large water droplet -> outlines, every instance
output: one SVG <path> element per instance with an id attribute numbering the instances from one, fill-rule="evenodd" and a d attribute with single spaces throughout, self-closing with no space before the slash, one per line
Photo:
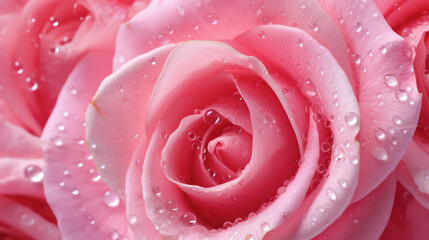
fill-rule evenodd
<path id="1" fill-rule="evenodd" d="M 54 137 L 52 140 L 52 141 L 54 145 L 54 146 L 59 147 L 63 146 L 64 144 L 63 140 L 57 137 Z"/>
<path id="2" fill-rule="evenodd" d="M 261 230 L 264 232 L 268 232 L 270 230 L 270 226 L 269 223 L 265 222 L 262 222 L 260 228 L 261 226 Z"/>
<path id="3" fill-rule="evenodd" d="M 261 31 L 258 32 L 258 37 L 262 39 L 265 39 L 266 37 L 266 36 L 265 32 Z"/>
<path id="4" fill-rule="evenodd" d="M 393 115 L 392 120 L 394 123 L 394 124 L 398 125 L 402 125 L 402 121 L 398 116 L 394 116 Z"/>
<path id="5" fill-rule="evenodd" d="M 342 188 L 346 188 L 347 186 L 347 182 L 343 179 L 340 178 L 338 181 L 338 183 Z"/>
<path id="6" fill-rule="evenodd" d="M 379 146 L 381 147 L 377 147 L 372 150 L 371 153 L 376 159 L 384 161 L 388 159 L 388 156 L 386 151 L 383 147 Z"/>
<path id="7" fill-rule="evenodd" d="M 386 137 L 386 133 L 384 129 L 380 128 L 376 128 L 374 131 L 374 136 L 379 140 L 384 140 Z"/>
<path id="8" fill-rule="evenodd" d="M 187 212 L 182 215 L 181 220 L 184 224 L 191 226 L 196 224 L 196 220 L 197 220 L 195 215 L 194 214 L 190 212 Z"/>
<path id="9" fill-rule="evenodd" d="M 101 199 L 107 206 L 112 207 L 117 207 L 119 204 L 120 200 L 117 194 L 108 190 L 102 195 Z"/>
<path id="10" fill-rule="evenodd" d="M 218 20 L 217 21 L 217 16 L 212 14 L 208 14 L 206 17 L 206 21 L 211 24 L 213 25 L 217 24 Z"/>
<path id="11" fill-rule="evenodd" d="M 326 191 L 326 195 L 329 199 L 334 200 L 338 199 L 337 198 L 336 194 L 334 189 L 330 188 L 329 187 Z"/>
<path id="12" fill-rule="evenodd" d="M 398 85 L 398 81 L 396 75 L 390 74 L 389 74 L 385 76 L 384 81 L 387 86 L 392 87 L 396 87 Z"/>
<path id="13" fill-rule="evenodd" d="M 401 89 L 399 91 L 398 89 L 395 93 L 395 96 L 398 100 L 403 102 L 407 100 L 408 99 L 408 95 L 405 90 Z"/>
<path id="14" fill-rule="evenodd" d="M 313 22 L 311 23 L 310 24 L 310 29 L 315 32 L 319 30 L 319 28 L 317 24 Z"/>
<path id="15" fill-rule="evenodd" d="M 352 112 L 348 112 L 344 117 L 344 119 L 347 124 L 347 125 L 351 126 L 355 126 L 358 122 L 358 117 L 356 113 Z"/>
<path id="16" fill-rule="evenodd" d="M 43 173 L 42 169 L 39 166 L 35 165 L 30 165 L 26 167 L 24 171 L 24 176 L 32 182 L 41 182 L 43 178 Z"/>
<path id="17" fill-rule="evenodd" d="M 159 197 L 160 195 L 161 197 L 161 190 L 159 186 L 154 186 L 152 189 L 152 191 L 155 195 Z"/>
<path id="18" fill-rule="evenodd" d="M 220 117 L 219 113 L 213 110 L 207 110 L 204 115 L 203 118 L 206 124 L 213 125 L 217 124 L 219 123 L 221 118 Z"/>
<path id="19" fill-rule="evenodd" d="M 172 211 L 174 212 L 178 210 L 178 207 L 176 201 L 172 200 L 169 200 L 165 202 L 165 206 L 167 210 Z"/>
<path id="20" fill-rule="evenodd" d="M 37 82 L 37 81 L 30 77 L 27 77 L 25 80 L 25 87 L 30 91 L 34 91 L 38 89 L 39 85 Z"/>
<path id="21" fill-rule="evenodd" d="M 155 65 L 156 63 L 156 58 L 152 57 L 151 56 L 148 60 L 151 65 Z"/>
<path id="22" fill-rule="evenodd" d="M 316 93 L 316 89 L 313 83 L 310 79 L 307 79 L 304 84 L 303 86 L 303 90 L 307 95 L 312 96 L 316 96 L 317 92 Z"/>

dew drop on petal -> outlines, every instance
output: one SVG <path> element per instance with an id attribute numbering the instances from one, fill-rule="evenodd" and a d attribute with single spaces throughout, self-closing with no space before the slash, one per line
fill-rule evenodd
<path id="1" fill-rule="evenodd" d="M 167 210 L 174 212 L 178 210 L 178 207 L 176 201 L 172 200 L 169 200 L 165 202 L 165 206 Z"/>
<path id="2" fill-rule="evenodd" d="M 344 179 L 340 179 L 339 178 L 338 183 L 342 188 L 346 188 L 347 187 L 347 183 Z"/>
<path id="3" fill-rule="evenodd" d="M 338 199 L 337 198 L 336 194 L 334 189 L 330 188 L 329 187 L 326 191 L 326 195 L 329 199 L 334 200 Z"/>
<path id="4" fill-rule="evenodd" d="M 307 79 L 304 84 L 303 87 L 303 89 L 304 93 L 305 93 L 310 96 L 316 96 L 317 92 L 316 93 L 316 89 L 313 83 L 310 79 Z"/>
<path id="5" fill-rule="evenodd" d="M 265 32 L 261 31 L 258 32 L 258 37 L 262 39 L 265 39 L 266 37 L 266 36 Z"/>
<path id="6" fill-rule="evenodd" d="M 270 228 L 270 227 L 269 223 L 265 222 L 262 222 L 260 228 L 261 226 L 261 230 L 264 232 L 268 232 Z"/>
<path id="7" fill-rule="evenodd" d="M 213 25 L 217 24 L 218 21 L 216 15 L 210 14 L 209 13 L 206 17 L 206 21 L 209 23 Z"/>
<path id="8" fill-rule="evenodd" d="M 398 89 L 395 93 L 395 96 L 399 101 L 404 102 L 408 99 L 408 95 L 405 90 L 401 89 L 399 91 Z"/>
<path id="9" fill-rule="evenodd" d="M 43 178 L 43 173 L 42 169 L 39 166 L 35 165 L 30 165 L 26 167 L 24 171 L 24 176 L 32 182 L 41 182 Z"/>
<path id="10" fill-rule="evenodd" d="M 25 226 L 31 226 L 35 224 L 35 219 L 33 217 L 26 214 L 23 214 L 21 217 L 21 223 Z"/>
<path id="11" fill-rule="evenodd" d="M 203 121 L 204 120 L 206 124 L 211 125 L 215 125 L 219 123 L 220 121 L 220 117 L 219 113 L 213 110 L 209 110 L 207 111 L 206 111 L 203 117 Z"/>
<path id="12" fill-rule="evenodd" d="M 319 29 L 318 25 L 316 23 L 312 22 L 311 24 L 310 22 L 310 29 L 315 32 L 317 32 Z"/>
<path id="13" fill-rule="evenodd" d="M 108 190 L 102 195 L 101 199 L 107 206 L 112 207 L 117 207 L 119 204 L 120 200 L 117 194 Z"/>
<path id="14" fill-rule="evenodd" d="M 379 160 L 385 161 L 389 158 L 388 157 L 386 150 L 383 147 L 379 146 L 381 147 L 377 147 L 372 150 L 371 153 L 375 158 Z"/>
<path id="15" fill-rule="evenodd" d="M 398 85 L 398 81 L 396 75 L 390 74 L 389 74 L 385 76 L 384 79 L 385 84 L 390 87 L 396 87 Z"/>
<path id="16" fill-rule="evenodd" d="M 393 116 L 392 119 L 393 123 L 397 125 L 402 125 L 402 120 L 397 116 Z"/>
<path id="17" fill-rule="evenodd" d="M 376 128 L 374 131 L 374 136 L 379 140 L 384 140 L 386 137 L 386 133 L 384 129 L 380 128 Z"/>
<path id="18" fill-rule="evenodd" d="M 181 221 L 185 224 L 191 226 L 196 224 L 196 220 L 197 220 L 195 215 L 194 214 L 190 212 L 188 212 L 184 213 L 181 217 Z"/>
<path id="19" fill-rule="evenodd" d="M 344 118 L 344 119 L 347 124 L 347 125 L 351 126 L 355 126 L 358 122 L 358 115 L 357 117 L 356 113 L 352 112 L 347 112 Z"/>
<path id="20" fill-rule="evenodd" d="M 161 197 L 161 190 L 159 186 L 154 186 L 152 189 L 152 191 L 155 195 L 159 197 L 160 195 Z"/>

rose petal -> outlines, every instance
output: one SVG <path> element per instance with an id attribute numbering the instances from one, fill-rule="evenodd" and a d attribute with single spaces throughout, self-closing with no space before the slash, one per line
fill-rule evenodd
<path id="1" fill-rule="evenodd" d="M 42 141 L 46 162 L 44 184 L 47 199 L 58 220 L 58 225 L 65 238 L 80 238 L 103 239 L 108 238 L 112 235 L 132 239 L 132 235 L 129 231 L 125 216 L 125 210 L 118 196 L 110 191 L 103 181 L 99 181 L 100 179 L 91 156 L 84 141 L 85 135 L 84 116 L 87 105 L 98 87 L 102 79 L 111 72 L 110 66 L 112 54 L 106 53 L 98 53 L 85 56 L 79 63 L 70 75 L 61 93 L 56 107 L 46 125 L 42 137 Z M 69 88 L 72 84 L 77 89 L 77 94 L 70 93 Z"/>
<path id="2" fill-rule="evenodd" d="M 152 1 L 148 8 L 138 14 L 126 24 L 119 29 L 114 68 L 118 68 L 125 62 L 139 55 L 164 44 L 192 40 L 218 40 L 231 39 L 253 27 L 263 24 L 279 24 L 287 26 L 297 26 L 308 33 L 329 49 L 352 81 L 353 77 L 347 55 L 347 47 L 338 29 L 315 0 L 295 1 L 284 1 L 268 0 L 261 3 L 253 3 L 246 1 L 236 1 L 220 0 L 215 2 L 186 0 L 166 1 Z"/>
<path id="3" fill-rule="evenodd" d="M 394 27 L 400 24 L 403 20 L 411 16 L 415 16 L 418 12 L 419 13 L 424 9 L 429 9 L 429 2 L 422 0 L 406 0 L 408 1 L 400 0 L 374 0 L 381 12 L 385 17 L 390 26 Z"/>
<path id="4" fill-rule="evenodd" d="M 392 175 L 364 198 L 348 207 L 340 217 L 323 232 L 314 239 L 321 239 L 348 239 L 352 240 L 363 239 L 379 239 L 384 229 L 388 222 L 393 205 L 396 186 L 396 178 Z"/>
<path id="5" fill-rule="evenodd" d="M 387 226 L 385 229 L 383 234 L 380 239 L 384 240 L 393 239 L 424 239 L 428 237 L 429 231 L 427 227 L 427 223 L 429 222 L 429 210 L 425 208 L 421 205 L 416 200 L 404 187 L 399 184 L 398 183 L 397 187 L 393 209 Z"/>
<path id="6" fill-rule="evenodd" d="M 349 1 L 339 4 L 331 0 L 321 0 L 322 5 L 335 21 L 342 32 L 350 49 L 350 59 L 354 64 L 355 75 L 359 85 L 358 93 L 359 107 L 362 114 L 362 126 L 358 138 L 361 145 L 361 166 L 358 187 L 353 198 L 353 202 L 357 201 L 374 189 L 395 169 L 406 149 L 401 146 L 406 146 L 410 141 L 417 124 L 419 110 L 421 105 L 421 97 L 417 90 L 412 64 L 412 49 L 406 41 L 393 32 L 384 20 L 376 6 L 370 1 Z"/>
<path id="7" fill-rule="evenodd" d="M 136 146 L 141 140 L 146 138 L 146 133 L 144 127 L 144 123 L 146 114 L 145 109 L 151 96 L 153 88 L 162 69 L 163 63 L 175 45 L 168 45 L 138 57 L 135 61 L 110 76 L 103 81 L 98 90 L 86 113 L 87 129 L 87 139 L 96 164 L 100 171 L 99 172 L 105 182 L 109 187 L 123 198 L 123 191 L 125 188 L 125 177 L 131 158 Z"/>
<path id="8" fill-rule="evenodd" d="M 423 193 L 419 190 L 419 188 L 415 183 L 413 178 L 408 169 L 406 164 L 402 161 L 401 161 L 396 170 L 397 178 L 400 183 L 408 190 L 421 205 L 428 209 L 429 209 L 429 197 L 427 194 Z"/>
<path id="9" fill-rule="evenodd" d="M 0 222 L 4 223 L 15 228 L 20 232 L 33 239 L 45 239 L 50 240 L 61 239 L 61 234 L 56 225 L 48 221 L 39 215 L 29 208 L 21 205 L 15 202 L 2 197 L 0 197 L 0 212 L 3 214 L 0 214 Z"/>

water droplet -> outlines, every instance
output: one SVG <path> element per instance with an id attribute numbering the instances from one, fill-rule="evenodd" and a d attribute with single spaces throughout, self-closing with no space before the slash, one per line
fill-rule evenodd
<path id="1" fill-rule="evenodd" d="M 118 234 L 117 230 L 113 229 L 111 230 L 110 231 L 110 236 L 111 240 L 118 240 L 119 238 L 119 232 Z"/>
<path id="2" fill-rule="evenodd" d="M 394 124 L 398 125 L 402 125 L 402 120 L 397 116 L 393 116 L 392 119 L 394 123 Z"/>
<path id="3" fill-rule="evenodd" d="M 306 4 L 302 1 L 301 0 L 298 4 L 299 8 L 301 9 L 305 9 L 306 8 Z"/>
<path id="4" fill-rule="evenodd" d="M 25 86 L 27 90 L 32 91 L 36 91 L 38 89 L 39 85 L 33 78 L 29 77 L 28 76 L 25 80 Z"/>
<path id="5" fill-rule="evenodd" d="M 185 16 L 185 12 L 183 8 L 180 7 L 182 6 L 177 5 L 176 8 L 177 13 L 182 16 Z"/>
<path id="6" fill-rule="evenodd" d="M 376 128 L 374 131 L 374 136 L 379 140 L 384 140 L 386 137 L 386 133 L 384 129 L 380 128 Z"/>
<path id="7" fill-rule="evenodd" d="M 408 95 L 405 90 L 401 89 L 399 91 L 398 89 L 395 93 L 395 96 L 398 100 L 403 102 L 407 100 L 408 99 Z"/>
<path id="8" fill-rule="evenodd" d="M 190 212 L 187 212 L 182 215 L 181 220 L 184 224 L 191 226 L 196 224 L 196 220 L 197 220 L 195 215 L 194 214 Z"/>
<path id="9" fill-rule="evenodd" d="M 58 126 L 57 124 L 57 129 L 60 131 L 65 131 L 66 130 L 66 126 L 65 126 L 61 124 L 59 124 Z"/>
<path id="10" fill-rule="evenodd" d="M 316 93 L 316 89 L 314 85 L 310 79 L 307 79 L 304 85 L 303 86 L 303 90 L 307 95 L 312 96 L 316 96 L 317 92 Z"/>
<path id="11" fill-rule="evenodd" d="M 387 52 L 387 48 L 385 46 L 381 46 L 379 49 L 379 52 L 382 54 L 386 54 Z"/>
<path id="12" fill-rule="evenodd" d="M 166 35 L 160 34 L 158 35 L 156 41 L 157 39 L 158 43 L 163 44 L 165 44 L 169 42 L 169 39 Z"/>
<path id="13" fill-rule="evenodd" d="M 216 15 L 210 14 L 209 13 L 206 17 L 206 21 L 209 23 L 213 25 L 217 24 L 218 21 Z"/>
<path id="14" fill-rule="evenodd" d="M 406 29 L 405 27 L 402 31 L 402 36 L 405 38 L 410 38 L 412 35 L 412 31 L 411 29 L 406 27 Z"/>
<path id="15" fill-rule="evenodd" d="M 396 11 L 400 10 L 400 4 L 396 4 L 398 3 L 394 4 L 394 8 Z"/>
<path id="16" fill-rule="evenodd" d="M 168 135 L 166 131 L 161 131 L 160 136 L 162 138 L 167 138 Z"/>
<path id="17" fill-rule="evenodd" d="M 258 32 L 258 37 L 262 39 L 265 39 L 266 37 L 266 36 L 265 32 L 261 31 Z"/>
<path id="18" fill-rule="evenodd" d="M 94 143 L 91 143 L 90 146 L 91 149 L 96 149 L 97 147 L 98 146 Z"/>
<path id="19" fill-rule="evenodd" d="M 157 196 L 160 197 L 161 195 L 161 190 L 159 186 L 155 186 L 152 188 L 152 192 Z"/>
<path id="20" fill-rule="evenodd" d="M 361 63 L 361 59 L 359 55 L 357 54 L 352 54 L 351 60 L 357 65 L 359 65 Z"/>
<path id="21" fill-rule="evenodd" d="M 251 12 L 256 15 L 260 15 L 261 13 L 261 9 L 260 5 L 252 5 L 251 8 Z"/>
<path id="22" fill-rule="evenodd" d="M 334 189 L 330 188 L 329 187 L 326 191 L 326 195 L 329 199 L 334 200 L 338 199 L 337 198 L 336 194 Z"/>
<path id="23" fill-rule="evenodd" d="M 388 156 L 386 150 L 382 147 L 378 147 L 374 148 L 371 152 L 371 153 L 376 159 L 384 161 L 388 159 Z"/>
<path id="24" fill-rule="evenodd" d="M 129 215 L 127 218 L 129 224 L 132 225 L 136 224 L 137 220 L 137 217 L 134 215 Z"/>
<path id="25" fill-rule="evenodd" d="M 56 137 L 52 138 L 52 139 L 54 146 L 60 147 L 64 145 L 64 144 L 63 140 L 57 137 Z"/>
<path id="26" fill-rule="evenodd" d="M 213 125 L 215 125 L 219 123 L 221 118 L 220 117 L 219 113 L 213 110 L 207 110 L 204 115 L 203 118 L 206 124 Z"/>
<path id="27" fill-rule="evenodd" d="M 347 186 L 347 182 L 343 179 L 340 178 L 338 181 L 338 183 L 342 188 L 346 188 Z"/>
<path id="28" fill-rule="evenodd" d="M 347 123 L 347 125 L 351 126 L 355 126 L 358 122 L 358 115 L 357 117 L 356 113 L 352 112 L 348 112 L 345 116 L 344 118 L 346 123 Z"/>
<path id="29" fill-rule="evenodd" d="M 176 201 L 172 200 L 169 200 L 165 202 L 165 206 L 167 210 L 174 212 L 178 210 L 178 207 Z"/>
<path id="30" fill-rule="evenodd" d="M 316 23 L 312 22 L 311 24 L 310 22 L 310 29 L 315 32 L 317 32 L 319 29 L 318 25 Z"/>
<path id="31" fill-rule="evenodd" d="M 316 167 L 318 168 L 316 169 L 318 173 L 322 174 L 326 172 L 327 169 L 325 165 L 324 164 L 320 164 Z"/>
<path id="32" fill-rule="evenodd" d="M 54 17 L 52 15 L 49 19 L 49 20 L 51 23 L 53 27 L 57 27 L 59 25 L 59 21 Z"/>
<path id="33" fill-rule="evenodd" d="M 120 201 L 120 200 L 117 194 L 108 190 L 102 195 L 101 199 L 107 206 L 112 207 L 117 207 L 119 205 Z"/>
<path id="34" fill-rule="evenodd" d="M 270 227 L 269 223 L 265 222 L 262 222 L 260 226 L 262 231 L 264 232 L 268 232 L 270 228 Z"/>
<path id="35" fill-rule="evenodd" d="M 354 23 L 353 26 L 353 27 L 356 33 L 357 31 L 357 33 L 361 32 L 362 28 L 361 23 L 357 22 L 358 23 Z"/>
<path id="36" fill-rule="evenodd" d="M 321 115 L 316 113 L 317 114 L 313 114 L 313 120 L 318 123 L 321 122 L 322 118 Z"/>
<path id="37" fill-rule="evenodd" d="M 23 73 L 24 71 L 23 67 L 19 61 L 15 61 L 12 67 L 13 67 L 14 71 L 19 75 Z"/>
<path id="38" fill-rule="evenodd" d="M 195 133 L 196 132 L 189 132 L 187 136 L 188 140 L 192 141 L 196 140 L 197 136 Z"/>
<path id="39" fill-rule="evenodd" d="M 321 149 L 323 152 L 327 152 L 331 150 L 331 144 L 328 142 L 323 142 L 321 145 Z"/>
<path id="40" fill-rule="evenodd" d="M 303 47 L 304 44 L 302 40 L 300 39 L 299 38 L 296 42 L 299 47 Z"/>
<path id="41" fill-rule="evenodd" d="M 166 168 L 167 166 L 167 161 L 165 160 L 161 160 L 160 163 L 162 168 Z"/>
<path id="42" fill-rule="evenodd" d="M 33 217 L 26 214 L 23 214 L 21 217 L 21 223 L 25 226 L 31 226 L 35 224 L 35 219 Z"/>
<path id="43" fill-rule="evenodd" d="M 156 58 L 152 57 L 151 56 L 148 60 L 151 65 L 156 65 Z"/>
<path id="44" fill-rule="evenodd" d="M 215 177 L 216 176 L 216 172 L 212 169 L 207 169 L 208 172 L 211 177 Z"/>
<path id="45" fill-rule="evenodd" d="M 75 196 L 79 194 L 79 190 L 75 189 L 77 188 L 72 188 L 72 192 L 71 190 L 72 195 L 76 195 Z"/>
<path id="46" fill-rule="evenodd" d="M 227 222 L 224 222 L 223 227 L 223 229 L 227 229 L 233 226 L 233 223 L 229 221 L 225 221 Z"/>
<path id="47" fill-rule="evenodd" d="M 26 167 L 24 171 L 24 176 L 32 182 L 41 182 L 43 178 L 43 173 L 42 169 L 39 166 L 35 165 L 30 165 Z"/>

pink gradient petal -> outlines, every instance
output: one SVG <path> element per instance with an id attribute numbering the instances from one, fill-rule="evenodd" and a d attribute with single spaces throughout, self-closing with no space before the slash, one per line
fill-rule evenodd
<path id="1" fill-rule="evenodd" d="M 429 228 L 427 227 L 429 222 L 429 210 L 421 205 L 419 203 L 404 187 L 399 184 L 398 183 L 393 208 L 389 221 L 389 222 L 382 235 L 380 239 L 382 240 L 399 239 L 408 239 L 417 240 L 426 239 L 429 234 Z"/>
<path id="2" fill-rule="evenodd" d="M 142 197 L 142 188 L 141 184 L 142 168 L 143 160 L 139 157 L 144 155 L 146 151 L 148 143 L 144 139 L 139 145 L 129 166 L 126 177 L 126 189 L 125 191 L 127 219 L 130 226 L 133 232 L 135 239 L 147 240 L 146 239 L 154 240 L 163 239 L 159 233 L 155 228 L 154 224 L 150 220 L 146 214 L 145 207 L 145 203 Z"/>
<path id="3" fill-rule="evenodd" d="M 390 26 L 394 28 L 402 23 L 404 19 L 411 19 L 423 10 L 425 9 L 429 9 L 429 2 L 425 0 L 374 0 L 377 6 L 385 17 Z"/>
<path id="4" fill-rule="evenodd" d="M 17 195 L 21 194 L 43 199 L 44 197 L 41 181 L 43 177 L 42 169 L 43 167 L 43 155 L 39 139 L 31 135 L 21 128 L 13 125 L 7 122 L 2 122 L 0 126 L 0 194 Z"/>
<path id="5" fill-rule="evenodd" d="M 381 184 L 374 190 L 358 202 L 356 202 L 349 206 L 340 217 L 323 232 L 314 239 L 316 240 L 323 239 L 338 240 L 345 239 L 356 240 L 379 239 L 389 219 L 393 205 L 396 187 L 396 180 L 394 175 L 391 175 Z"/>
<path id="6" fill-rule="evenodd" d="M 410 173 L 408 169 L 406 164 L 402 161 L 401 161 L 396 170 L 397 178 L 400 183 L 408 190 L 421 205 L 428 209 L 429 209 L 429 195 L 424 193 L 420 191 L 418 186 L 415 183 L 413 177 Z"/>
<path id="7" fill-rule="evenodd" d="M 86 137 L 100 174 L 107 185 L 120 196 L 123 197 L 125 186 L 125 176 L 135 148 L 140 141 L 146 137 L 144 126 L 146 114 L 145 110 L 165 60 L 175 45 L 168 45 L 145 54 L 141 55 L 132 62 L 118 71 L 106 78 L 101 84 L 88 109 L 86 114 L 87 128 L 87 135 Z"/>
<path id="8" fill-rule="evenodd" d="M 19 125 L 23 126 L 31 132 L 39 136 L 42 130 L 40 125 L 34 115 L 30 106 L 35 103 L 35 99 L 31 92 L 26 89 L 18 82 L 20 69 L 21 69 L 20 64 L 15 65 L 16 58 L 14 58 L 15 50 L 17 46 L 16 41 L 17 30 L 19 21 L 20 13 L 22 7 L 17 1 L 2 1 L 2 7 L 0 17 L 0 32 L 2 36 L 9 36 L 0 38 L 0 49 L 4 49 L 0 57 L 0 71 L 2 75 L 0 79 L 0 96 L 10 108 L 10 109 L 19 121 Z"/>
<path id="9" fill-rule="evenodd" d="M 345 1 L 338 5 L 336 1 L 328 0 L 319 0 L 342 32 L 350 49 L 350 61 L 354 63 L 353 67 L 359 87 L 357 92 L 360 110 L 362 114 L 361 127 L 358 138 L 361 145 L 361 166 L 358 187 L 353 198 L 353 202 L 359 200 L 379 185 L 396 167 L 406 150 L 403 146 L 407 145 L 411 139 L 417 124 L 418 116 L 421 105 L 421 96 L 417 90 L 413 68 L 413 55 L 411 47 L 406 41 L 393 32 L 374 3 L 370 1 Z"/>
<path id="10" fill-rule="evenodd" d="M 347 47 L 338 29 L 316 0 L 292 1 L 286 1 L 268 0 L 261 2 L 218 0 L 214 2 L 206 1 L 177 0 L 168 2 L 162 1 L 152 1 L 146 9 L 138 14 L 126 24 L 119 29 L 114 69 L 118 68 L 125 62 L 143 53 L 167 43 L 180 42 L 190 40 L 212 40 L 216 41 L 233 38 L 256 26 L 264 24 L 278 24 L 288 26 L 295 26 L 305 31 L 330 50 L 352 82 L 353 77 L 347 55 Z M 318 30 L 314 31 L 314 23 L 318 23 Z"/>
<path id="11" fill-rule="evenodd" d="M 21 205 L 15 202 L 5 198 L 0 197 L 0 222 L 1 222 L 10 226 L 21 233 L 26 235 L 26 238 L 30 237 L 31 239 L 40 240 L 56 240 L 62 239 L 61 234 L 56 225 L 48 221 L 39 215 L 29 208 Z"/>
<path id="12" fill-rule="evenodd" d="M 418 190 L 424 194 L 429 198 L 429 144 L 426 142 L 422 142 L 418 134 L 412 142 L 408 146 L 407 151 L 403 158 L 408 170 L 411 175 L 413 179 L 415 184 L 418 186 Z"/>
<path id="13" fill-rule="evenodd" d="M 46 160 L 44 183 L 47 200 L 56 216 L 60 230 L 65 238 L 100 239 L 109 239 L 112 235 L 132 239 L 134 238 L 130 232 L 125 216 L 125 209 L 118 196 L 110 191 L 103 181 L 100 181 L 95 165 L 85 143 L 85 121 L 84 117 L 85 111 L 91 99 L 103 78 L 111 72 L 111 64 L 112 54 L 104 53 L 86 55 L 79 63 L 70 75 L 62 90 L 56 107 L 46 125 L 42 137 L 42 145 Z M 70 86 L 74 86 L 76 94 L 70 92 Z"/>

